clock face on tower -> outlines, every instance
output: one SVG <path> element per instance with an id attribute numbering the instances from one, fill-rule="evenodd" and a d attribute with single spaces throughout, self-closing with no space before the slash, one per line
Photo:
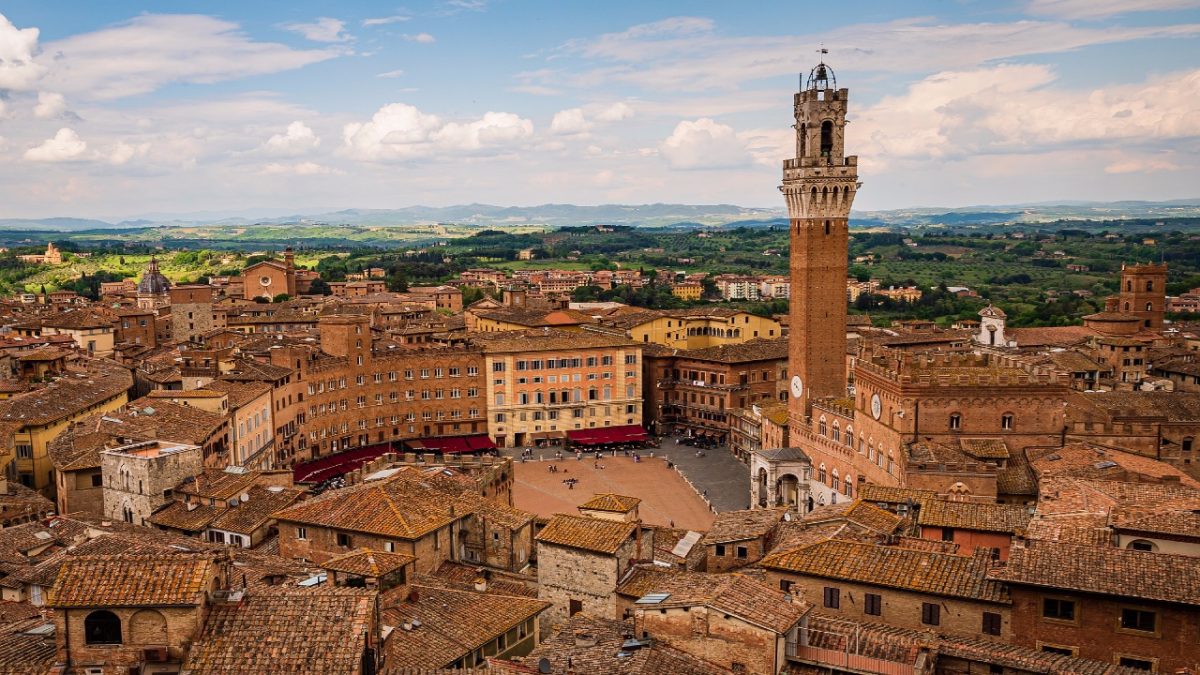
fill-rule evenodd
<path id="1" fill-rule="evenodd" d="M 802 379 L 797 375 L 792 378 L 790 386 L 793 397 L 798 398 L 802 396 L 804 390 Z"/>
<path id="2" fill-rule="evenodd" d="M 882 413 L 882 409 L 881 400 L 878 394 L 873 394 L 871 401 L 871 414 L 875 420 L 879 420 Z"/>

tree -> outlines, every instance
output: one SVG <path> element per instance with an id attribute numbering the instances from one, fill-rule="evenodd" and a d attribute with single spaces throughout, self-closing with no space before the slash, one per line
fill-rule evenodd
<path id="1" fill-rule="evenodd" d="M 721 295 L 716 283 L 710 278 L 701 279 L 702 291 L 703 298 L 719 298 Z"/>
<path id="2" fill-rule="evenodd" d="M 286 293 L 281 293 L 276 295 L 272 298 L 272 302 L 276 303 L 280 303 L 285 302 L 291 299 L 290 295 Z"/>
<path id="3" fill-rule="evenodd" d="M 309 288 L 310 294 L 317 295 L 330 295 L 332 291 L 327 282 L 322 279 L 318 278 L 312 281 Z"/>

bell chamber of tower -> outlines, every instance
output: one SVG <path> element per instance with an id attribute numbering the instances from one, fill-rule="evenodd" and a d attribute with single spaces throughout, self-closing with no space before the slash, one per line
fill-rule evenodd
<path id="1" fill-rule="evenodd" d="M 833 70 L 822 61 L 808 75 L 803 90 L 794 95 L 795 158 L 784 160 L 782 190 L 789 210 L 791 251 L 790 256 L 791 292 L 789 357 L 792 429 L 797 429 L 810 412 L 812 399 L 846 397 L 846 303 L 845 282 L 848 269 L 848 218 L 858 187 L 857 156 L 845 156 L 845 136 L 848 90 L 838 88 Z"/>

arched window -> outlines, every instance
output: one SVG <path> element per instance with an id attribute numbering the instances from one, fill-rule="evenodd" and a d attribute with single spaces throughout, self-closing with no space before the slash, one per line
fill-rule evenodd
<path id="1" fill-rule="evenodd" d="M 1157 547 L 1153 542 L 1142 539 L 1130 541 L 1126 548 L 1129 549 L 1139 551 L 1153 552 L 1157 551 Z"/>
<path id="2" fill-rule="evenodd" d="M 949 416 L 949 429 L 953 431 L 961 430 L 961 414 L 954 413 Z"/>
<path id="3" fill-rule="evenodd" d="M 823 415 L 819 420 L 818 429 L 818 433 L 822 436 L 827 436 L 827 424 L 826 419 Z"/>
<path id="4" fill-rule="evenodd" d="M 830 157 L 832 153 L 833 139 L 833 121 L 827 120 L 821 124 L 821 139 L 820 152 L 822 157 Z"/>
<path id="5" fill-rule="evenodd" d="M 98 610 L 88 615 L 84 621 L 85 640 L 87 644 L 122 644 L 121 620 L 114 614 L 106 610 Z"/>
<path id="6" fill-rule="evenodd" d="M 1132 280 L 1127 280 L 1126 285 L 1126 290 L 1130 292 L 1132 292 L 1133 287 Z"/>
<path id="7" fill-rule="evenodd" d="M 843 493 L 849 498 L 853 498 L 853 494 L 854 490 L 853 486 L 854 482 L 854 478 L 852 474 L 846 476 L 843 485 Z"/>
<path id="8" fill-rule="evenodd" d="M 1125 302 L 1124 305 L 1124 309 L 1127 313 L 1131 308 L 1131 304 L 1129 302 Z"/>
<path id="9" fill-rule="evenodd" d="M 825 484 L 827 480 L 827 475 L 826 466 L 822 463 L 818 469 L 818 474 L 817 478 L 820 483 Z"/>
<path id="10" fill-rule="evenodd" d="M 1147 302 L 1145 306 L 1145 311 L 1153 311 L 1153 307 L 1151 302 Z"/>
<path id="11" fill-rule="evenodd" d="M 832 431 L 832 440 L 837 443 L 841 443 L 841 433 L 839 423 L 835 420 L 833 424 Z"/>
<path id="12" fill-rule="evenodd" d="M 1153 291 L 1154 288 L 1152 280 L 1147 280 L 1145 283 L 1145 290 L 1148 292 Z"/>
<path id="13" fill-rule="evenodd" d="M 831 488 L 834 492 L 841 491 L 839 473 L 836 468 L 832 470 L 832 475 L 830 485 Z"/>
<path id="14" fill-rule="evenodd" d="M 1013 430 L 1014 426 L 1014 420 L 1015 418 L 1013 413 L 1005 413 L 1001 415 L 1001 429 L 1007 431 Z"/>

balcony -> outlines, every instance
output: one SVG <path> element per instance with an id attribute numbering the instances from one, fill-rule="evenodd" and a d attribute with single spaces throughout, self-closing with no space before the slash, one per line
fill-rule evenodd
<path id="1" fill-rule="evenodd" d="M 786 657 L 790 660 L 825 668 L 850 672 L 886 675 L 925 675 L 932 670 L 932 661 L 926 647 L 911 632 L 878 624 L 862 624 L 813 613 L 800 627 L 795 640 L 789 639 L 786 646 Z"/>

